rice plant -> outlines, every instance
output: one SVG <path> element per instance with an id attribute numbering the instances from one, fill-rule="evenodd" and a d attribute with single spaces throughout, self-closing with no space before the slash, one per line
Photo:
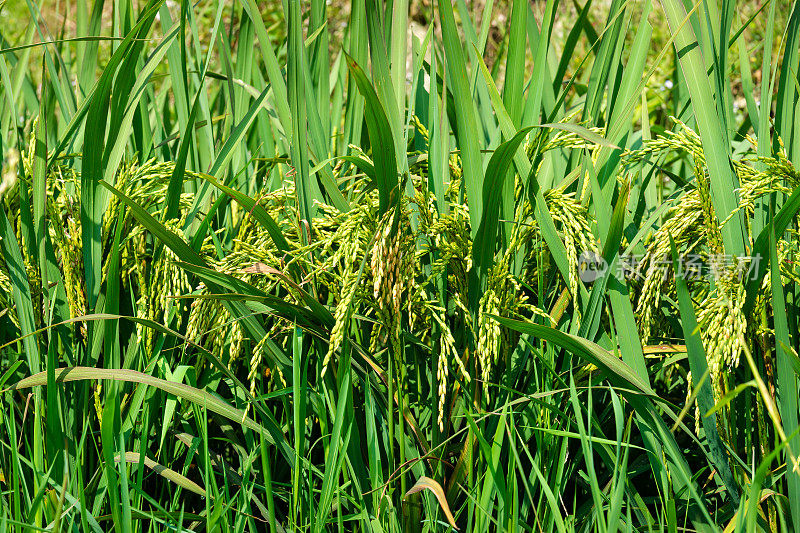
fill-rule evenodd
<path id="1" fill-rule="evenodd" d="M 677 1 L 378 0 L 191 3 L 185 0 L 6 1 L 0 9 L 0 109 L 0 531 L 372 531 L 737 531 L 794 531 L 800 528 L 800 434 L 798 418 L 800 243 L 800 8 L 796 2 Z"/>

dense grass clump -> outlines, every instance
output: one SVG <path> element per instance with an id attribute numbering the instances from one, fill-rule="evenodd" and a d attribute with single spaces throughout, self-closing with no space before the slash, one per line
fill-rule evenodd
<path id="1" fill-rule="evenodd" d="M 383 1 L 190 2 L 113 0 L 24 3 L 1 4 L 0 65 L 0 530 L 19 531 L 581 531 L 794 531 L 800 529 L 800 447 L 798 402 L 800 147 L 800 10 L 796 1 L 772 0 L 756 7 L 731 1 L 617 0 L 602 3 Z"/>

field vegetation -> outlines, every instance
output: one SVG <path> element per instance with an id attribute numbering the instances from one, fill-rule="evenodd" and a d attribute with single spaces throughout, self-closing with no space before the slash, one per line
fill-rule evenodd
<path id="1" fill-rule="evenodd" d="M 800 301 L 800 9 L 796 0 L 658 0 L 337 1 L 9 0 L 0 13 L 0 531 L 140 532 L 193 531 L 345 532 L 799 531 L 800 527 L 800 438 L 798 400 Z"/>

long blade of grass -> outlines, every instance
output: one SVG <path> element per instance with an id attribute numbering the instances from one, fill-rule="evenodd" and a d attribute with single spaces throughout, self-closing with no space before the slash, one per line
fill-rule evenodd
<path id="1" fill-rule="evenodd" d="M 488 271 L 493 265 L 497 240 L 501 206 L 504 189 L 504 181 L 508 179 L 509 170 L 512 164 L 513 159 L 519 147 L 533 127 L 528 127 L 520 130 L 514 137 L 497 147 L 489 161 L 486 171 L 486 177 L 483 187 L 483 199 L 485 207 L 475 238 L 472 250 L 474 264 L 482 286 L 485 281 Z"/>
<path id="2" fill-rule="evenodd" d="M 316 183 L 312 182 L 310 174 L 308 148 L 308 125 L 305 78 L 306 61 L 305 56 L 305 47 L 303 43 L 300 7 L 298 0 L 288 0 L 288 41 L 287 88 L 292 120 L 291 155 L 299 208 L 300 224 L 303 236 L 303 242 L 308 242 L 311 237 L 311 224 L 315 214 L 314 200 L 322 200 Z"/>
<path id="3" fill-rule="evenodd" d="M 365 119 L 372 149 L 372 156 L 375 166 L 375 172 L 379 195 L 379 212 L 382 214 L 387 212 L 395 202 L 399 201 L 399 184 L 395 145 L 390 124 L 385 111 L 375 90 L 364 72 L 354 59 L 347 55 L 347 61 L 350 72 L 365 102 Z"/>
<path id="4" fill-rule="evenodd" d="M 30 371 L 35 371 L 41 368 L 40 354 L 38 344 L 32 334 L 36 329 L 33 304 L 24 261 L 16 236 L 3 208 L 0 208 L 0 244 L 12 284 L 12 295 L 21 332 L 24 337 L 23 341 L 24 353 Z"/>
<path id="5" fill-rule="evenodd" d="M 725 144 L 726 136 L 718 114 L 713 89 L 706 74 L 707 68 L 700 45 L 694 35 L 691 25 L 685 23 L 687 14 L 683 4 L 678 0 L 663 0 L 662 5 L 666 14 L 670 29 L 675 38 L 675 45 L 691 99 L 694 112 L 698 125 L 702 143 L 708 166 L 713 202 L 716 214 L 719 220 L 724 220 L 737 210 L 739 202 L 737 193 L 739 182 L 733 171 L 730 158 L 730 146 Z M 737 212 L 721 229 L 726 251 L 736 255 L 743 255 L 745 250 L 745 237 L 744 222 L 741 212 Z"/>
<path id="6" fill-rule="evenodd" d="M 185 384 L 172 382 L 151 376 L 134 370 L 124 369 L 106 369 L 86 367 L 69 367 L 55 369 L 55 381 L 60 384 L 66 382 L 103 379 L 136 383 L 152 386 L 171 394 L 204 407 L 213 412 L 232 421 L 258 432 L 267 433 L 265 428 L 245 415 L 243 411 L 235 408 L 219 398 L 207 392 Z M 14 383 L 9 390 L 18 390 L 47 385 L 47 372 L 40 372 Z"/>
<path id="7" fill-rule="evenodd" d="M 161 465 L 152 459 L 146 456 L 142 456 L 136 452 L 126 452 L 124 458 L 125 462 L 136 465 L 143 461 L 145 466 L 162 477 L 183 488 L 203 497 L 206 497 L 206 492 L 201 486 L 175 471 Z M 122 459 L 118 456 L 114 459 L 118 462 Z"/>
<path id="8" fill-rule="evenodd" d="M 475 107 L 468 81 L 464 51 L 457 31 L 452 4 L 448 2 L 438 2 L 438 12 L 441 20 L 443 41 L 446 60 L 446 69 L 452 89 L 457 117 L 457 136 L 463 168 L 463 179 L 467 200 L 470 207 L 470 218 L 472 235 L 475 235 L 480 224 L 483 208 L 483 188 L 484 176 L 480 148 Z"/>
<path id="9" fill-rule="evenodd" d="M 791 362 L 791 345 L 784 292 L 777 250 L 775 229 L 770 223 L 770 277 L 772 297 L 772 307 L 774 315 L 776 361 L 777 362 L 778 400 L 784 431 L 788 436 L 796 435 L 798 427 L 798 394 L 797 373 Z M 800 437 L 794 436 L 787 444 L 787 482 L 790 511 L 793 523 L 800 523 L 800 473 L 792 469 L 789 456 L 800 457 Z"/>

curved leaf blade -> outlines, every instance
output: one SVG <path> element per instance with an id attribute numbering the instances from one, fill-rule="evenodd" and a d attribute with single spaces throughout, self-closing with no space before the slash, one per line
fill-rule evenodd
<path id="1" fill-rule="evenodd" d="M 205 407 L 209 410 L 219 415 L 255 431 L 266 434 L 265 428 L 250 418 L 242 411 L 232 406 L 223 400 L 207 392 L 185 384 L 172 382 L 151 376 L 138 371 L 126 369 L 107 369 L 75 366 L 55 369 L 55 383 L 103 379 L 136 383 L 152 386 L 170 394 Z M 47 385 L 47 372 L 41 372 L 18 381 L 8 389 L 16 390 Z"/>

